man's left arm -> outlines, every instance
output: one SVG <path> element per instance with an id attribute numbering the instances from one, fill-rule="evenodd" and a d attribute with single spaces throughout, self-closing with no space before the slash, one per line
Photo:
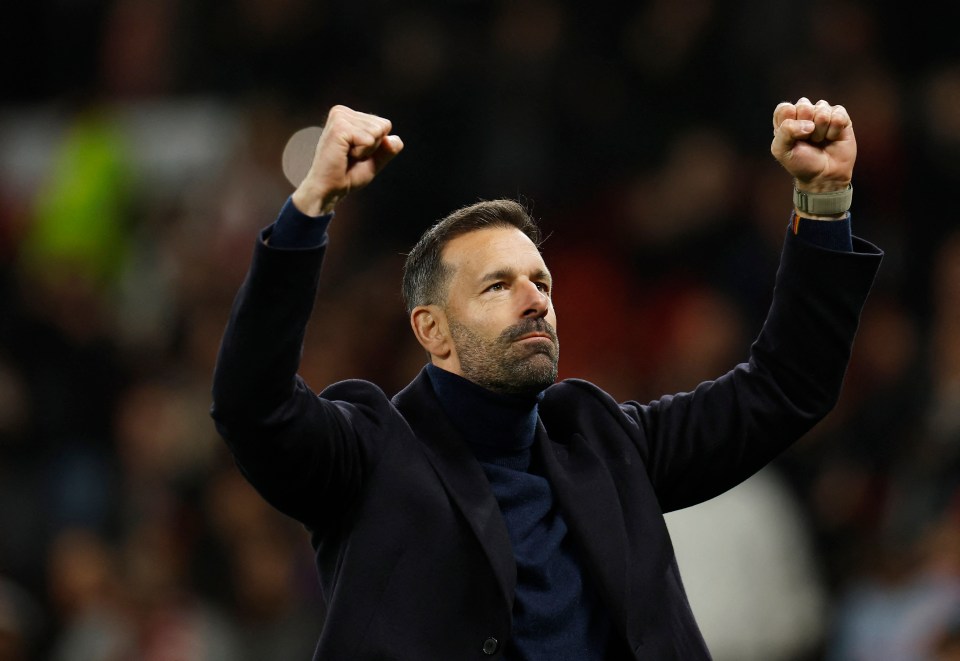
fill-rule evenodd
<path id="1" fill-rule="evenodd" d="M 780 104 L 775 111 L 772 153 L 794 178 L 796 210 L 787 235 L 770 313 L 747 361 L 719 379 L 699 385 L 693 392 L 664 398 L 647 406 L 625 405 L 623 409 L 643 427 L 644 452 L 649 474 L 665 511 L 691 505 L 714 496 L 746 479 L 809 429 L 836 405 L 862 309 L 883 253 L 865 241 L 850 237 L 849 194 L 856 148 L 851 121 L 844 108 L 800 99 L 796 104 Z"/>

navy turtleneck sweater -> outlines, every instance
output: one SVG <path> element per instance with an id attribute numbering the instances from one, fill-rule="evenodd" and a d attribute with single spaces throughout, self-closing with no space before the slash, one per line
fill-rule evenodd
<path id="1" fill-rule="evenodd" d="M 610 622 L 594 591 L 590 590 L 572 547 L 565 523 L 555 504 L 549 482 L 539 472 L 531 453 L 536 431 L 539 396 L 517 397 L 497 394 L 443 369 L 428 364 L 427 370 L 433 387 L 443 409 L 475 454 L 487 476 L 505 521 L 512 545 L 517 568 L 512 637 L 503 657 L 511 661 L 548 659 L 585 661 L 606 659 L 611 631 Z"/>

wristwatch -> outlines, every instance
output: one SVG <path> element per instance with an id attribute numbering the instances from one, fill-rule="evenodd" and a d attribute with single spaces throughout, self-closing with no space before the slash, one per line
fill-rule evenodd
<path id="1" fill-rule="evenodd" d="M 834 215 L 847 212 L 850 208 L 852 203 L 852 184 L 848 184 L 845 189 L 826 193 L 810 193 L 799 191 L 795 184 L 793 195 L 794 205 L 798 211 L 815 215 Z"/>

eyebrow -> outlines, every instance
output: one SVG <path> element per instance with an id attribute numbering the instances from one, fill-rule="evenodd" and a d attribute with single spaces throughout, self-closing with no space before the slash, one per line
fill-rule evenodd
<path id="1" fill-rule="evenodd" d="M 504 267 L 488 273 L 481 278 L 480 282 L 485 282 L 493 280 L 509 280 L 515 277 L 517 272 L 514 268 Z M 550 273 L 544 269 L 539 269 L 530 275 L 532 280 L 546 280 L 552 282 L 552 277 Z"/>

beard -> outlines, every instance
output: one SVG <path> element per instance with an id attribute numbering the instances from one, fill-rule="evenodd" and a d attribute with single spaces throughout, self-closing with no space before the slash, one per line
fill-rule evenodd
<path id="1" fill-rule="evenodd" d="M 535 395 L 555 383 L 558 373 L 559 343 L 555 329 L 544 319 L 527 319 L 505 329 L 494 339 L 484 337 L 474 329 L 449 318 L 449 326 L 451 337 L 459 358 L 461 370 L 465 378 L 494 392 L 512 395 Z M 516 340 L 531 332 L 541 332 L 550 336 L 551 342 L 542 341 L 526 344 L 517 344 Z"/>

